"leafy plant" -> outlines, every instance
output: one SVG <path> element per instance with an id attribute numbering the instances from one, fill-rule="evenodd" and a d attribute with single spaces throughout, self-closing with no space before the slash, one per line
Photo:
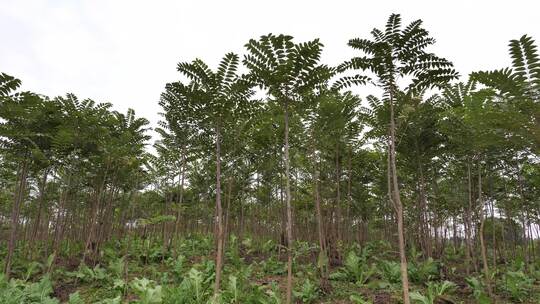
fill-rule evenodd
<path id="1" fill-rule="evenodd" d="M 389 283 L 390 285 L 401 283 L 401 275 L 400 264 L 394 261 L 381 260 L 378 265 L 378 269 L 382 279 Z"/>
<path id="2" fill-rule="evenodd" d="M 309 279 L 304 282 L 304 283 L 299 291 L 295 291 L 293 292 L 295 297 L 303 303 L 313 303 L 319 296 L 319 290 L 316 284 L 313 284 Z"/>
<path id="3" fill-rule="evenodd" d="M 487 304 L 491 303 L 491 302 L 488 296 L 485 292 L 485 288 L 482 282 L 476 277 L 468 277 L 470 278 L 465 278 L 465 280 L 470 288 L 472 289 L 474 298 L 476 299 L 479 304 Z"/>
<path id="4" fill-rule="evenodd" d="M 337 272 L 331 274 L 330 277 L 332 279 L 339 279 L 348 280 L 354 282 L 359 285 L 363 285 L 367 283 L 370 278 L 372 277 L 376 270 L 375 265 L 368 265 L 367 260 L 365 255 L 359 256 L 353 251 L 350 251 L 347 255 L 344 263 L 344 267 L 340 268 Z"/>
<path id="5" fill-rule="evenodd" d="M 426 282 L 434 279 L 438 277 L 439 273 L 439 264 L 430 257 L 426 261 L 412 262 L 408 264 L 408 271 L 411 281 L 419 283 Z"/>
<path id="6" fill-rule="evenodd" d="M 0 274 L 0 303 L 5 304 L 23 304 L 30 303 L 51 304 L 55 304 L 59 303 L 58 300 L 51 298 L 50 295 L 53 291 L 52 284 L 48 275 L 43 276 L 39 282 L 29 284 L 22 281 L 13 279 L 8 282 L 3 274 Z"/>
<path id="7" fill-rule="evenodd" d="M 76 292 L 69 295 L 69 297 L 68 304 L 84 304 L 84 302 L 80 296 L 79 292 Z"/>
<path id="8" fill-rule="evenodd" d="M 121 296 L 118 296 L 114 298 L 109 298 L 101 300 L 93 304 L 120 304 L 122 303 L 121 298 Z"/>
<path id="9" fill-rule="evenodd" d="M 286 270 L 286 265 L 282 262 L 276 259 L 275 257 L 271 256 L 271 257 L 265 260 L 261 261 L 262 270 L 267 274 L 276 275 L 282 275 L 286 273 L 287 269 Z"/>
<path id="10" fill-rule="evenodd" d="M 456 286 L 455 284 L 449 281 L 442 282 L 427 282 L 427 288 L 425 296 L 416 291 L 411 293 L 410 296 L 413 301 L 417 303 L 426 304 L 434 304 L 438 302 L 436 301 L 442 300 L 446 300 L 446 296 L 451 293 L 455 290 Z"/>
<path id="11" fill-rule="evenodd" d="M 240 304 L 261 303 L 265 300 L 268 300 L 268 295 L 264 291 L 264 287 L 249 283 L 249 273 L 239 273 L 238 276 L 234 275 L 229 275 L 227 282 L 224 289 L 221 294 L 221 303 Z"/>
<path id="12" fill-rule="evenodd" d="M 39 272 L 39 271 L 43 269 L 43 265 L 41 263 L 33 261 L 29 263 L 27 268 L 26 273 L 24 277 L 24 281 L 28 281 L 33 275 Z"/>
<path id="13" fill-rule="evenodd" d="M 283 302 L 281 298 L 281 296 L 278 285 L 274 282 L 272 282 L 269 289 L 266 292 L 267 297 L 265 297 L 260 299 L 261 304 L 282 304 Z"/>
<path id="14" fill-rule="evenodd" d="M 523 302 L 529 298 L 531 291 L 533 286 L 534 280 L 527 275 L 522 271 L 509 271 L 503 275 L 503 283 L 502 287 L 509 295 L 512 299 L 519 302 Z"/>
<path id="15" fill-rule="evenodd" d="M 107 268 L 116 278 L 121 278 L 124 276 L 125 264 L 125 257 L 121 257 L 123 258 L 118 258 L 110 262 Z"/>
<path id="16" fill-rule="evenodd" d="M 90 268 L 86 265 L 85 264 L 81 264 L 76 272 L 70 273 L 68 274 L 75 277 L 79 279 L 84 282 L 102 281 L 106 279 L 107 279 L 107 274 L 105 270 L 99 266 L 99 264 L 94 267 L 95 268 Z"/>
<path id="17" fill-rule="evenodd" d="M 137 295 L 138 295 L 139 299 L 138 303 L 144 304 L 161 303 L 163 295 L 162 292 L 162 288 L 160 285 L 156 285 L 154 281 L 149 280 L 145 278 L 140 279 L 136 278 L 130 282 L 130 286 Z"/>
<path id="18" fill-rule="evenodd" d="M 164 301 L 165 303 L 186 304 L 202 304 L 207 303 L 212 291 L 210 287 L 214 277 L 214 272 L 212 267 L 207 265 L 205 271 L 201 271 L 194 267 L 189 270 L 187 274 L 178 287 L 168 289 Z"/>
<path id="19" fill-rule="evenodd" d="M 356 294 L 352 294 L 349 299 L 354 303 L 357 304 L 372 304 L 372 301 L 368 300 L 366 300 L 361 296 Z"/>

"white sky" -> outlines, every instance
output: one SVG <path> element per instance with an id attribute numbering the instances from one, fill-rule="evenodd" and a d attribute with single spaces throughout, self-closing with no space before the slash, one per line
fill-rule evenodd
<path id="1" fill-rule="evenodd" d="M 51 96 L 62 95 L 70 91 L 81 98 L 91 98 L 99 102 L 111 102 L 116 110 L 124 112 L 129 107 L 134 108 L 138 116 L 144 116 L 155 125 L 160 109 L 157 103 L 165 83 L 177 80 L 176 63 L 199 57 L 214 67 L 226 52 L 232 51 L 243 54 L 243 46 L 249 39 L 272 32 L 293 35 L 299 42 L 319 38 L 325 45 L 323 62 L 334 65 L 353 56 L 355 52 L 345 45 L 353 37 L 368 37 L 372 27 L 383 27 L 390 13 L 401 13 L 405 24 L 416 19 L 424 19 L 424 25 L 438 41 L 433 52 L 452 61 L 463 76 L 472 71 L 506 67 L 511 63 L 506 49 L 509 41 L 527 33 L 540 42 L 540 1 L 528 0 L 502 1 L 498 0 L 410 1 L 298 1 L 288 0 L 247 1 L 227 0 L 205 1 L 67 0 L 0 0 L 0 70 L 23 80 L 23 89 Z"/>

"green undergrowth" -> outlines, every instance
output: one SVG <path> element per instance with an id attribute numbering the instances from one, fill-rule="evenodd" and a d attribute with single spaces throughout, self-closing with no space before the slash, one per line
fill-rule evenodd
<path id="1" fill-rule="evenodd" d="M 178 241 L 175 248 L 164 250 L 159 240 L 135 239 L 107 244 L 95 259 L 93 264 L 72 263 L 81 257 L 69 256 L 70 252 L 62 252 L 52 264 L 52 256 L 42 261 L 30 261 L 18 254 L 11 280 L 0 275 L 0 303 L 11 304 L 38 303 L 67 303 L 71 304 L 90 303 L 165 303 L 186 304 L 219 303 L 248 303 L 275 304 L 284 303 L 283 295 L 286 282 L 286 253 L 281 246 L 272 241 L 257 242 L 250 238 L 241 240 L 232 236 L 227 243 L 223 280 L 220 295 L 213 297 L 215 270 L 212 238 L 196 235 Z M 321 286 L 319 267 L 329 267 L 320 263 L 317 246 L 304 242 L 297 242 L 294 246 L 294 296 L 296 303 L 401 303 L 401 289 L 400 265 L 389 244 L 380 242 L 344 247 L 340 265 L 330 265 L 329 285 Z M 484 277 L 479 274 L 464 275 L 451 254 L 446 254 L 439 259 L 424 258 L 413 249 L 409 254 L 408 272 L 411 285 L 411 303 L 494 303 L 494 298 L 499 303 L 534 303 L 539 297 L 540 265 L 526 268 L 519 262 L 499 266 L 491 275 L 490 280 L 495 294 L 490 298 Z"/>

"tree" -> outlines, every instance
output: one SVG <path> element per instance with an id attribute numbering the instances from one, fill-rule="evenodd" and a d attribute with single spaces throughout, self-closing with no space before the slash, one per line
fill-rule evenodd
<path id="1" fill-rule="evenodd" d="M 168 94 L 176 94 L 181 109 L 188 112 L 206 134 L 211 134 L 215 146 L 216 168 L 216 215 L 217 225 L 216 276 L 214 290 L 214 296 L 219 295 L 223 258 L 224 233 L 223 212 L 221 197 L 221 157 L 222 130 L 229 124 L 234 123 L 238 116 L 245 115 L 250 109 L 249 99 L 253 93 L 248 82 L 237 75 L 239 56 L 233 53 L 227 53 L 220 63 L 216 72 L 212 71 L 204 62 L 199 59 L 189 62 L 178 63 L 178 71 L 192 81 L 188 85 L 178 82 L 167 85 L 166 90 Z"/>
<path id="2" fill-rule="evenodd" d="M 289 122 L 292 106 L 300 106 L 304 96 L 325 83 L 331 75 L 331 69 L 324 65 L 319 64 L 322 46 L 318 39 L 309 42 L 296 44 L 291 36 L 267 34 L 269 35 L 261 36 L 259 40 L 251 39 L 245 46 L 249 52 L 244 57 L 244 63 L 250 71 L 249 80 L 263 88 L 267 88 L 269 96 L 281 104 L 284 115 L 284 154 L 285 176 L 285 194 L 287 213 L 288 276 L 287 281 L 286 303 L 291 303 L 292 297 L 292 244 L 293 240 L 292 227 L 291 186 L 289 144 Z"/>
<path id="3" fill-rule="evenodd" d="M 452 64 L 446 60 L 426 51 L 425 48 L 435 43 L 434 39 L 430 37 L 428 31 L 422 28 L 422 20 L 416 20 L 403 29 L 400 14 L 391 14 L 384 30 L 375 29 L 371 32 L 373 40 L 356 38 L 349 41 L 349 47 L 362 51 L 365 55 L 361 57 L 355 57 L 339 66 L 337 70 L 342 71 L 350 69 L 368 70 L 374 74 L 378 81 L 377 85 L 384 90 L 384 96 L 389 105 L 390 115 L 388 132 L 389 136 L 388 145 L 389 173 L 392 197 L 392 201 L 395 207 L 398 224 L 398 233 L 404 303 L 410 303 L 403 221 L 403 205 L 401 201 L 396 163 L 396 132 L 394 106 L 396 95 L 400 92 L 399 85 L 404 77 L 412 77 L 405 89 L 408 94 L 416 94 L 423 89 L 441 86 L 453 79 L 457 78 L 457 74 L 452 68 Z"/>
<path id="4" fill-rule="evenodd" d="M 6 152 L 18 163 L 17 178 L 17 185 L 14 191 L 11 218 L 11 228 L 8 243 L 8 252 L 5 260 L 4 271 L 6 278 L 10 276 L 12 259 L 17 241 L 17 234 L 21 209 L 27 194 L 27 180 L 33 166 L 41 168 L 47 165 L 46 150 L 51 150 L 51 139 L 59 122 L 58 117 L 59 110 L 58 106 L 46 98 L 30 92 L 11 93 L 20 86 L 20 81 L 12 77 L 2 73 L 0 77 L 0 147 Z"/>

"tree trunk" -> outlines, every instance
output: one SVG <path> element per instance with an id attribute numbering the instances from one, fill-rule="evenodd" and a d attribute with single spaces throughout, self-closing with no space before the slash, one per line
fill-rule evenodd
<path id="1" fill-rule="evenodd" d="M 324 225 L 323 220 L 320 200 L 319 181 L 319 163 L 316 158 L 315 149 L 314 147 L 313 152 L 314 160 L 314 181 L 313 179 L 314 187 L 314 193 L 316 212 L 317 226 L 319 246 L 319 255 L 317 263 L 320 270 L 320 285 L 323 290 L 328 288 L 330 286 L 328 279 L 328 274 L 329 260 L 327 251 L 326 246 L 326 242 L 324 232 Z"/>
<path id="2" fill-rule="evenodd" d="M 183 202 L 184 190 L 185 176 L 186 156 L 185 149 L 182 149 L 182 160 L 180 177 L 179 190 L 179 197 L 177 202 L 178 204 L 177 208 L 175 226 L 174 231 L 173 242 L 173 246 L 176 254 L 176 241 L 178 237 L 181 213 L 181 209 Z"/>
<path id="3" fill-rule="evenodd" d="M 4 272 L 7 280 L 10 276 L 12 259 L 14 252 L 17 240 L 17 232 L 20 213 L 20 209 L 23 199 L 26 187 L 26 183 L 28 170 L 28 160 L 25 158 L 23 161 L 20 172 L 19 184 L 14 194 L 14 203 L 12 208 L 11 219 L 11 228 L 10 235 L 8 243 L 8 251 L 7 255 L 5 259 Z"/>
<path id="4" fill-rule="evenodd" d="M 286 98 L 285 103 L 285 112 L 284 118 L 285 122 L 284 139 L 284 152 L 285 174 L 286 185 L 285 186 L 287 221 L 286 225 L 287 235 L 287 253 L 288 257 L 287 270 L 287 280 L 286 303 L 291 304 L 292 298 L 292 286 L 293 282 L 292 273 L 292 244 L 293 240 L 292 229 L 292 209 L 291 202 L 290 179 L 290 171 L 289 148 L 289 102 Z"/>
<path id="5" fill-rule="evenodd" d="M 482 195 L 482 191 L 481 164 L 479 158 L 478 163 L 478 193 L 479 203 L 480 211 L 479 209 L 480 219 L 480 227 L 479 236 L 480 240 L 482 261 L 483 265 L 483 269 L 485 277 L 485 280 L 487 287 L 489 295 L 491 298 L 493 297 L 490 276 L 487 255 L 485 242 L 484 237 L 484 228 L 485 224 L 484 211 L 484 204 Z"/>
<path id="6" fill-rule="evenodd" d="M 214 288 L 214 297 L 217 298 L 220 288 L 222 270 L 223 260 L 223 233 L 224 235 L 223 226 L 223 213 L 221 201 L 221 144 L 220 123 L 216 127 L 216 206 L 217 228 L 217 234 L 216 238 L 217 240 L 216 263 L 216 276 Z"/>
<path id="7" fill-rule="evenodd" d="M 45 203 L 45 192 L 49 170 L 47 167 L 44 171 L 42 178 L 38 187 L 39 189 L 38 207 L 38 211 L 30 240 L 30 242 L 32 245 L 32 258 L 34 258 L 36 253 L 37 253 L 35 249 L 37 244 L 37 236 L 39 228 L 41 224 L 41 220 L 43 215 L 43 211 Z"/>
<path id="8" fill-rule="evenodd" d="M 233 181 L 233 180 L 232 176 L 231 178 L 230 176 L 227 185 L 227 190 L 226 204 L 224 222 L 224 231 L 223 244 L 223 248 L 225 248 L 227 244 L 226 244 L 231 230 L 229 226 L 230 224 L 230 212 L 231 214 L 230 207 L 232 195 Z"/>
<path id="9" fill-rule="evenodd" d="M 428 212 L 426 195 L 425 186 L 425 182 L 422 163 L 420 159 L 418 162 L 418 167 L 419 181 L 418 181 L 420 201 L 420 212 L 419 210 L 420 218 L 421 233 L 423 240 L 422 242 L 425 250 L 423 254 L 427 257 L 431 257 L 433 253 L 433 246 L 431 242 L 430 224 L 428 221 Z"/>
<path id="10" fill-rule="evenodd" d="M 35 241 L 36 240 L 37 232 L 38 232 L 41 221 L 44 205 L 45 190 L 49 171 L 50 170 L 46 169 L 43 174 L 42 178 L 39 185 L 38 212 L 34 226 L 33 233 L 32 231 L 31 241 Z"/>
<path id="11" fill-rule="evenodd" d="M 474 267 L 475 271 L 477 271 L 477 266 L 474 256 L 472 240 L 472 232 L 473 228 L 472 221 L 472 212 L 473 208 L 472 197 L 472 182 L 471 165 L 469 160 L 467 163 L 468 193 L 468 206 L 466 212 L 466 234 L 467 250 L 466 263 L 467 267 L 466 270 L 468 275 L 470 272 L 470 268 L 471 260 Z"/>
<path id="12" fill-rule="evenodd" d="M 403 294 L 403 304 L 410 304 L 408 275 L 407 268 L 407 262 L 405 248 L 404 226 L 403 211 L 403 207 L 400 196 L 400 192 L 398 182 L 396 160 L 396 155 L 395 124 L 393 98 L 393 94 L 391 91 L 389 100 L 390 106 L 390 165 L 392 181 L 393 198 L 396 209 L 398 232 L 398 236 L 402 282 Z"/>
<path id="13" fill-rule="evenodd" d="M 337 231 L 336 240 L 338 245 L 342 240 L 342 227 L 341 223 L 342 219 L 341 196 L 340 182 L 341 172 L 340 163 L 339 156 L 340 158 L 339 151 L 339 144 L 336 144 L 336 155 L 335 153 L 336 161 L 336 206 L 337 210 L 336 215 L 336 233 Z"/>
<path id="14" fill-rule="evenodd" d="M 347 229 L 347 234 L 349 238 L 350 236 L 351 228 L 353 227 L 353 223 L 352 223 L 350 214 L 351 210 L 352 200 L 352 146 L 348 151 L 348 167 L 347 188 L 347 205 L 346 218 L 348 222 Z M 353 241 L 355 239 L 350 237 L 349 241 Z M 359 244 L 363 246 L 363 243 Z"/>

